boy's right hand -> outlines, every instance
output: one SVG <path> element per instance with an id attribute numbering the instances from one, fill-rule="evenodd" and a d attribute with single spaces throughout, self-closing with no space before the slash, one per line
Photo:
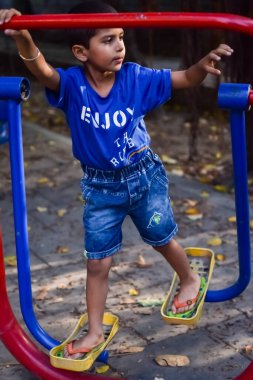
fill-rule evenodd
<path id="1" fill-rule="evenodd" d="M 7 23 L 12 19 L 13 16 L 21 15 L 21 13 L 17 10 L 13 8 L 9 9 L 0 9 L 0 25 L 4 25 L 2 24 Z M 7 35 L 12 37 L 16 37 L 19 36 L 23 34 L 23 31 L 21 30 L 5 29 L 4 32 Z"/>

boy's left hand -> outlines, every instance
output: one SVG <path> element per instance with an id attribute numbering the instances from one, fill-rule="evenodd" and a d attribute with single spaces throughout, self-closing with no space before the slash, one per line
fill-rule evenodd
<path id="1" fill-rule="evenodd" d="M 221 71 L 215 67 L 218 62 L 220 62 L 222 56 L 226 56 L 228 57 L 232 55 L 233 51 L 233 49 L 229 46 L 225 44 L 220 44 L 217 48 L 213 50 L 207 55 L 198 62 L 198 66 L 204 71 L 207 73 L 218 76 L 221 75 Z"/>

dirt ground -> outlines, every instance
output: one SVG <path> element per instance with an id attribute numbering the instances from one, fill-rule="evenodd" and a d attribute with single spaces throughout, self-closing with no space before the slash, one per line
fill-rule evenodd
<path id="1" fill-rule="evenodd" d="M 228 115 L 217 110 L 214 115 L 205 110 L 199 119 L 197 145 L 197 154 L 189 161 L 189 147 L 191 124 L 188 120 L 189 116 L 185 107 L 175 104 L 168 104 L 153 115 L 146 119 L 147 128 L 152 140 L 151 146 L 161 157 L 168 171 L 180 176 L 186 175 L 213 186 L 218 191 L 225 192 L 229 192 L 233 191 L 233 181 L 231 155 L 230 133 L 229 128 Z M 24 120 L 36 123 L 55 132 L 68 136 L 69 132 L 62 112 L 49 106 L 45 100 L 44 92 L 36 83 L 32 83 L 32 94 L 28 102 L 24 103 L 23 108 L 23 114 Z"/>

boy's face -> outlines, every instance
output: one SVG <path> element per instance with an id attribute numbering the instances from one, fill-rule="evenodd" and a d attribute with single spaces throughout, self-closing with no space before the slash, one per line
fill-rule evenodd
<path id="1" fill-rule="evenodd" d="M 125 56 L 125 47 L 123 39 L 124 33 L 123 29 L 119 28 L 113 28 L 109 29 L 98 29 L 95 35 L 91 38 L 89 43 L 89 47 L 86 51 L 87 60 L 86 63 L 90 64 L 93 68 L 101 72 L 108 72 L 106 71 L 116 72 L 120 70 Z"/>

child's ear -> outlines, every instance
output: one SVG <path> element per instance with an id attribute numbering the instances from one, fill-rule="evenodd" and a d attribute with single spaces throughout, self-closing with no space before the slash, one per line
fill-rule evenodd
<path id="1" fill-rule="evenodd" d="M 87 48 L 86 48 L 82 45 L 73 45 L 72 48 L 72 52 L 77 59 L 82 62 L 86 62 L 87 60 Z"/>

